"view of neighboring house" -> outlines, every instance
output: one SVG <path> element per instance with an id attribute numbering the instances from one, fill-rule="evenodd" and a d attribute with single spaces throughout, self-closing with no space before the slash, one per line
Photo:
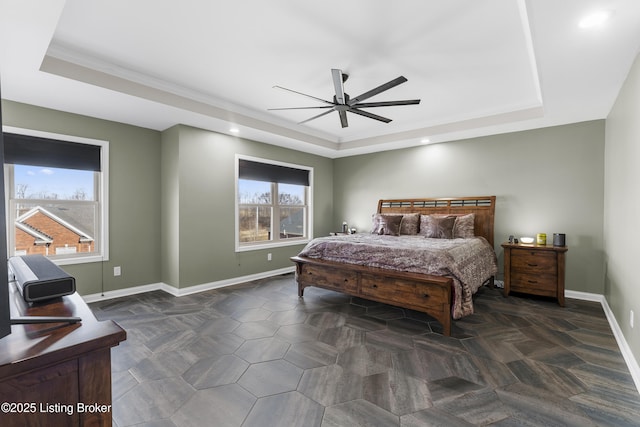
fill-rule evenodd
<path id="1" fill-rule="evenodd" d="M 16 229 L 15 240 L 15 255 L 26 255 L 37 254 L 48 255 L 94 252 L 94 239 L 87 233 L 71 223 L 69 219 L 65 220 L 39 205 L 19 215 L 15 222 Z"/>

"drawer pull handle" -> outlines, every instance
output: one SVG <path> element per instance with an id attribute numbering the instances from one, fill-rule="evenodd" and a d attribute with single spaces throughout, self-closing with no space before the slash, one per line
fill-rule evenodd
<path id="1" fill-rule="evenodd" d="M 371 286 L 375 289 L 378 288 L 378 285 L 375 284 Z"/>
<path id="2" fill-rule="evenodd" d="M 528 266 L 532 267 L 536 267 L 539 265 L 535 264 L 528 263 Z"/>
<path id="3" fill-rule="evenodd" d="M 428 294 L 423 294 L 423 297 L 426 298 L 430 298 L 430 295 Z"/>
<path id="4" fill-rule="evenodd" d="M 534 284 L 539 283 L 537 281 L 533 280 L 528 280 L 529 283 Z"/>
<path id="5" fill-rule="evenodd" d="M 349 279 L 345 278 L 344 281 L 345 283 L 349 281 Z"/>

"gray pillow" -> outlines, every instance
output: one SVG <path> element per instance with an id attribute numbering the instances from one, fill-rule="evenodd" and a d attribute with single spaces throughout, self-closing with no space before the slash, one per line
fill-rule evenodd
<path id="1" fill-rule="evenodd" d="M 414 235 L 418 234 L 420 219 L 420 214 L 416 213 L 403 214 L 399 213 L 398 214 L 392 213 L 390 214 L 374 214 L 372 217 L 372 234 L 378 234 L 379 220 L 382 215 L 391 216 L 396 216 L 401 217 L 400 227 L 399 232 L 400 235 Z"/>
<path id="2" fill-rule="evenodd" d="M 428 238 L 434 238 L 449 239 L 453 238 L 453 229 L 456 218 L 455 216 L 447 216 L 421 215 L 420 234 L 421 234 Z"/>
<path id="3" fill-rule="evenodd" d="M 474 224 L 475 220 L 475 216 L 474 212 L 469 214 L 461 215 L 457 216 L 454 224 L 453 231 L 453 238 L 473 238 L 475 235 L 475 229 Z"/>
<path id="4" fill-rule="evenodd" d="M 418 234 L 420 218 L 420 214 L 416 213 L 412 213 L 410 214 L 402 214 L 402 220 L 400 226 L 400 235 L 416 235 Z"/>
<path id="5" fill-rule="evenodd" d="M 372 234 L 387 235 L 400 236 L 400 226 L 402 219 L 402 215 L 393 215 L 377 214 L 375 219 L 374 228 L 372 231 Z"/>

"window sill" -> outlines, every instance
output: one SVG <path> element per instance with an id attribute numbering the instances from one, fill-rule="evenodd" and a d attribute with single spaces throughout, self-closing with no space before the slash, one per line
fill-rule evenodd
<path id="1" fill-rule="evenodd" d="M 305 245 L 312 239 L 295 239 L 297 240 L 284 241 L 263 243 L 249 244 L 240 246 L 236 243 L 236 252 L 243 252 L 274 248 L 292 246 L 301 245 Z"/>
<path id="2" fill-rule="evenodd" d="M 50 257 L 49 259 L 57 265 L 69 265 L 100 262 L 108 261 L 108 257 L 106 258 L 100 255 L 95 255 L 93 256 L 80 257 L 72 258 L 68 258 L 60 257 L 62 258 Z"/>

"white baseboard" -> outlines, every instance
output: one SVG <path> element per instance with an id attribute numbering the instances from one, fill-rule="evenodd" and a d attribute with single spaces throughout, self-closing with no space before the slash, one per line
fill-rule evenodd
<path id="1" fill-rule="evenodd" d="M 87 303 L 123 297 L 157 290 L 161 290 L 177 297 L 188 295 L 205 291 L 248 282 L 261 279 L 294 272 L 295 266 L 244 276 L 182 288 L 177 288 L 164 283 L 158 283 L 111 291 L 103 293 L 86 295 L 82 297 Z M 613 333 L 638 391 L 640 392 L 640 366 L 632 353 L 615 317 L 603 295 L 576 291 L 566 290 L 565 297 L 581 300 L 599 302 L 602 306 Z"/>
<path id="2" fill-rule="evenodd" d="M 161 290 L 177 297 L 188 295 L 205 291 L 243 283 L 284 274 L 290 273 L 295 271 L 295 266 L 244 276 L 182 288 L 178 288 L 164 283 L 159 283 L 139 286 L 93 294 L 85 295 L 82 296 L 85 302 L 89 303 L 117 298 L 153 291 Z"/>
<path id="3" fill-rule="evenodd" d="M 103 293 L 90 294 L 86 295 L 82 295 L 82 297 L 86 303 L 91 303 L 99 301 L 113 299 L 143 293 L 149 292 L 162 289 L 163 283 L 158 283 L 154 284 L 151 284 L 127 288 L 119 290 L 107 291 Z"/>
<path id="4" fill-rule="evenodd" d="M 581 300 L 597 302 L 601 303 L 605 300 L 604 295 L 577 291 L 565 290 L 565 298 L 571 298 Z"/>
<path id="5" fill-rule="evenodd" d="M 244 276 L 224 280 L 197 285 L 184 288 L 176 288 L 172 286 L 164 284 L 161 289 L 177 297 L 188 295 L 205 291 L 244 283 L 265 278 L 276 276 L 293 272 L 295 271 L 295 266 L 285 268 Z"/>
<path id="6" fill-rule="evenodd" d="M 637 389 L 640 393 L 640 367 L 629 346 L 616 319 L 605 298 L 603 298 L 602 305 L 605 313 L 622 354 L 629 369 Z"/>
<path id="7" fill-rule="evenodd" d="M 598 302 L 601 304 L 623 357 L 626 363 L 636 387 L 636 388 L 640 394 L 640 367 L 629 346 L 610 307 L 604 295 L 567 290 L 564 297 L 569 298 Z"/>

